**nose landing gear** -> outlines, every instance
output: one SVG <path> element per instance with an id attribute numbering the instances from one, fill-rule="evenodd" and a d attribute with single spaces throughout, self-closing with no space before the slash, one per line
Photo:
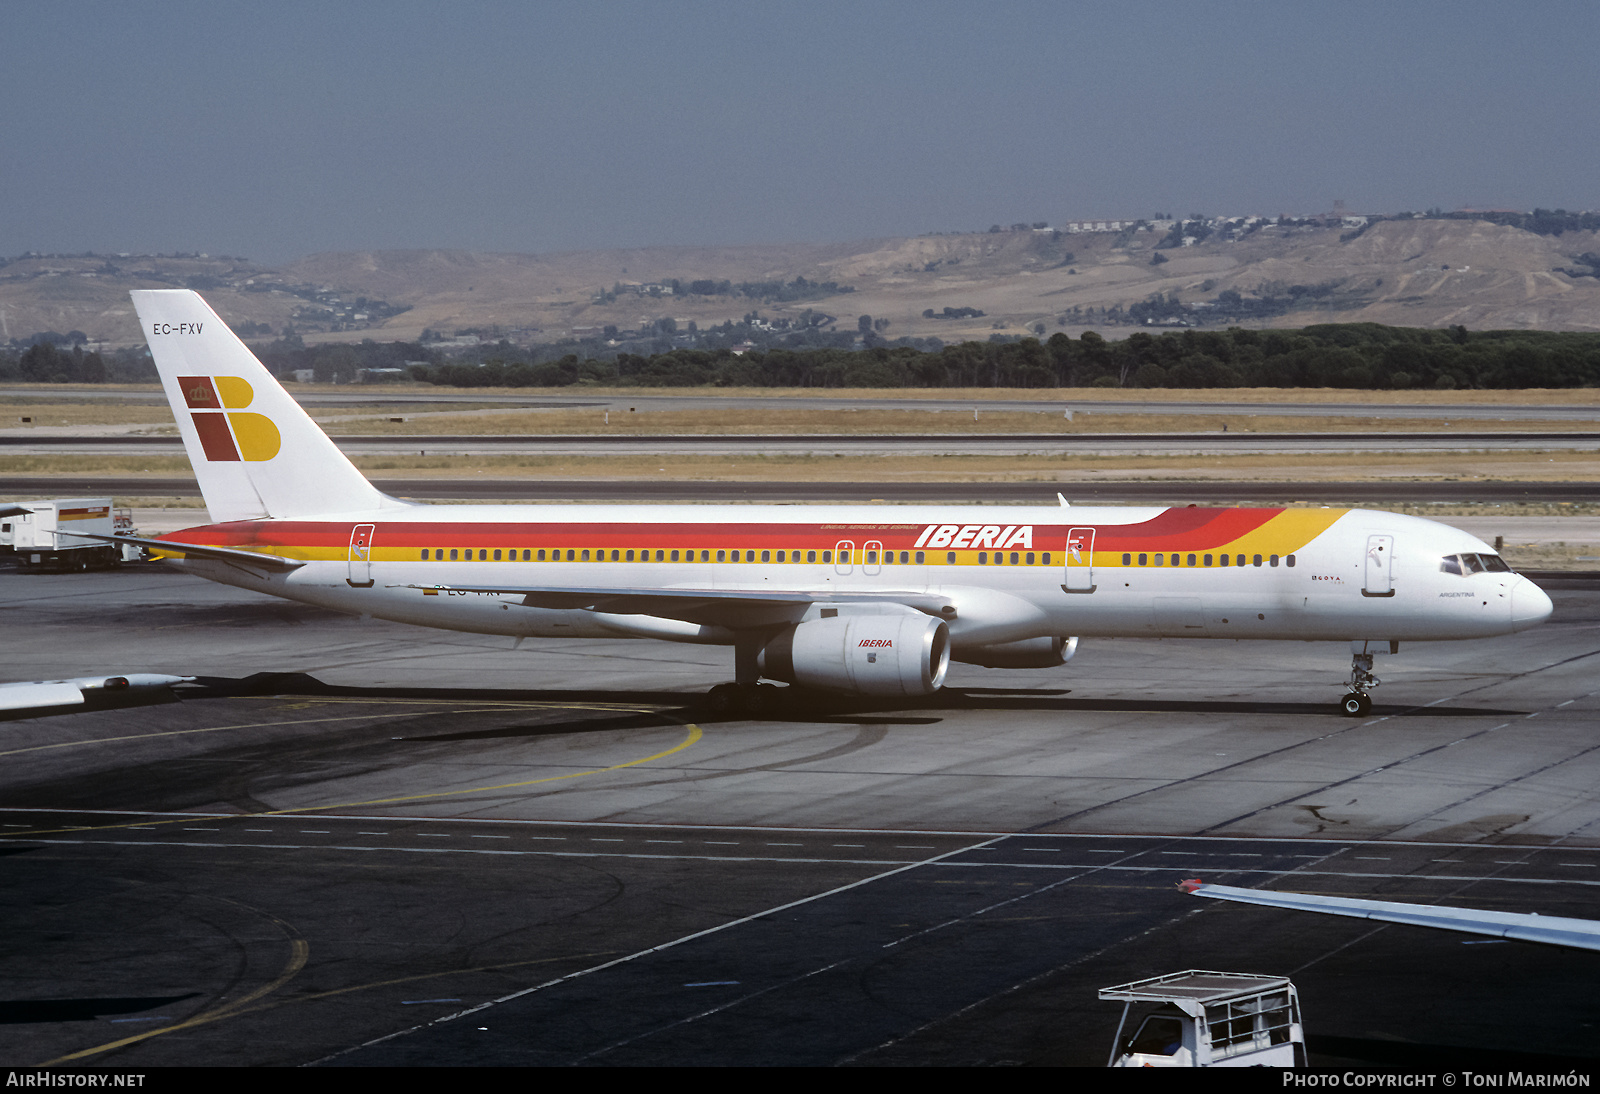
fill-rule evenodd
<path id="1" fill-rule="evenodd" d="M 1371 698 L 1368 690 L 1380 685 L 1381 681 L 1371 673 L 1375 657 L 1371 652 L 1353 653 L 1349 689 L 1340 702 L 1341 713 L 1351 717 L 1363 717 L 1371 711 Z"/>

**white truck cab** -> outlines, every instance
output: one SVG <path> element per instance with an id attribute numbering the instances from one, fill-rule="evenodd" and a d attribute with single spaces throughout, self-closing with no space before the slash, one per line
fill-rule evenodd
<path id="1" fill-rule="evenodd" d="M 1306 1065 L 1304 1039 L 1296 990 L 1286 977 L 1197 970 L 1191 970 L 1100 989 L 1099 999 L 1124 1001 L 1124 1008 L 1108 1067 L 1162 1067 L 1249 1066 L 1290 1067 Z M 1155 1003 L 1131 1035 L 1124 1036 L 1133 1003 Z"/>

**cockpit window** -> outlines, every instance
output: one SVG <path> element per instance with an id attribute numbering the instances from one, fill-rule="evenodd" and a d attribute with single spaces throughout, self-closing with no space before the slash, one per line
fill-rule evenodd
<path id="1" fill-rule="evenodd" d="M 1513 572 L 1509 566 L 1500 556 L 1490 553 L 1465 553 L 1456 555 L 1445 556 L 1441 561 L 1440 571 L 1465 576 L 1482 572 L 1503 573 Z"/>

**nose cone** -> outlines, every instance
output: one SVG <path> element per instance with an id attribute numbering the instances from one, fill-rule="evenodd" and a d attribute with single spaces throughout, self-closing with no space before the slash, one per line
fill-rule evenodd
<path id="1" fill-rule="evenodd" d="M 1530 580 L 1523 578 L 1513 587 L 1511 599 L 1512 627 L 1518 631 L 1525 630 L 1543 622 L 1552 614 L 1553 606 L 1550 597 L 1540 588 Z"/>

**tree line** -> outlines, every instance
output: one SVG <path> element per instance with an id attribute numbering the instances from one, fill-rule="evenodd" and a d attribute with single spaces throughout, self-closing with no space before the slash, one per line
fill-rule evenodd
<path id="1" fill-rule="evenodd" d="M 882 345 L 857 351 L 834 348 L 776 348 L 739 354 L 726 350 L 679 349 L 648 355 L 621 353 L 608 358 L 566 356 L 534 363 L 492 358 L 481 364 L 446 364 L 412 367 L 411 379 L 451 386 L 566 386 L 585 383 L 669 387 L 714 386 L 793 387 L 1113 387 L 1128 388 L 1321 387 L 1376 390 L 1556 388 L 1600 385 L 1600 334 L 1524 331 L 1471 332 L 1459 326 L 1443 330 L 1403 328 L 1363 323 L 1316 325 L 1297 330 L 1228 329 L 1223 331 L 1139 332 L 1113 342 L 1090 330 L 1075 340 L 1060 332 L 1045 340 L 965 342 L 926 352 L 907 346 Z"/>
<path id="2" fill-rule="evenodd" d="M 1101 387 L 1124 388 L 1313 387 L 1381 390 L 1556 388 L 1600 386 L 1600 334 L 1528 331 L 1470 331 L 1460 326 L 1439 330 L 1357 323 L 1316 325 L 1296 330 L 1139 331 L 1122 340 L 1110 341 L 1095 333 L 955 344 L 930 348 L 884 343 L 855 351 L 843 346 L 770 346 L 737 353 L 731 348 L 678 348 L 654 353 L 575 351 L 571 344 L 519 347 L 506 342 L 478 347 L 479 361 L 449 360 L 433 348 L 410 342 L 307 346 L 294 336 L 254 347 L 266 366 L 282 378 L 308 368 L 319 382 L 354 382 L 362 369 L 401 369 L 396 378 L 459 387 L 564 387 L 573 385 L 811 387 Z M 131 348 L 102 353 L 40 341 L 24 349 L 0 349 L 0 381 L 43 383 L 147 382 L 156 376 L 146 350 Z"/>

